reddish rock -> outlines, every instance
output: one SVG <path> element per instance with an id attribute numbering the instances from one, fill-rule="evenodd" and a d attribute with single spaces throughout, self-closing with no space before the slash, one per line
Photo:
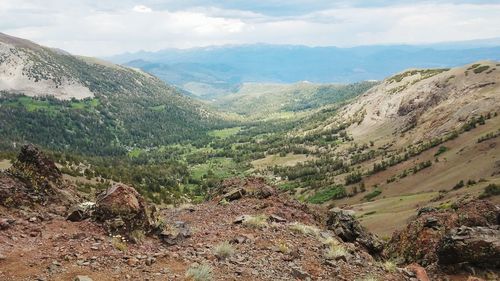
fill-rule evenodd
<path id="1" fill-rule="evenodd" d="M 438 262 L 437 250 L 443 239 L 453 229 L 462 226 L 487 226 L 496 225 L 499 214 L 499 209 L 489 201 L 481 200 L 473 200 L 468 202 L 455 204 L 452 208 L 445 210 L 431 210 L 424 212 L 420 212 L 420 215 L 415 218 L 402 230 L 394 233 L 385 250 L 385 254 L 395 259 L 399 259 L 403 262 L 410 263 L 415 262 L 425 266 Z"/>
<path id="2" fill-rule="evenodd" d="M 419 265 L 415 263 L 410 265 L 406 268 L 415 274 L 418 281 L 430 281 L 430 280 L 425 269 Z"/>
<path id="3" fill-rule="evenodd" d="M 98 221 L 105 222 L 108 232 L 117 232 L 128 233 L 136 229 L 148 229 L 150 226 L 150 221 L 148 217 L 146 203 L 140 194 L 132 187 L 122 184 L 116 184 L 98 195 L 95 207 L 95 216 Z"/>
<path id="4" fill-rule="evenodd" d="M 244 196 L 257 198 L 264 199 L 277 194 L 276 193 L 275 189 L 266 183 L 265 179 L 258 177 L 249 177 L 244 179 L 236 178 L 227 179 L 223 181 L 219 187 L 215 191 L 214 197 L 218 197 L 221 193 L 223 198 L 229 201 L 237 200 L 243 198 Z"/>
<path id="5" fill-rule="evenodd" d="M 465 262 L 474 265 L 487 268 L 500 268 L 500 229 L 498 226 L 492 227 L 474 227 L 460 226 L 462 227 L 452 229 L 442 240 L 437 251 L 440 264 L 447 265 L 457 264 Z"/>

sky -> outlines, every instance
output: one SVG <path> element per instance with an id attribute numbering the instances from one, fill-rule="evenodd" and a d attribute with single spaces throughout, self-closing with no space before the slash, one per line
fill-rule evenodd
<path id="1" fill-rule="evenodd" d="M 47 46 L 60 48 L 77 55 L 105 56 L 142 50 L 153 51 L 169 48 L 186 48 L 216 45 L 265 43 L 272 44 L 288 44 L 314 46 L 335 46 L 344 47 L 380 44 L 420 44 L 469 40 L 500 37 L 500 0 L 481 1 L 457 0 L 438 0 L 430 1 L 408 0 L 397 1 L 381 0 L 270 0 L 261 1 L 225 0 L 15 0 L 0 0 L 0 32 L 28 39 Z"/>

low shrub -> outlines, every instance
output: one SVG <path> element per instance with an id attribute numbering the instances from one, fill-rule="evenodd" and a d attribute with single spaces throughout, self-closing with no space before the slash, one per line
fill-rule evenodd
<path id="1" fill-rule="evenodd" d="M 253 228 L 264 228 L 266 225 L 267 227 L 267 219 L 268 217 L 264 215 L 258 215 L 256 216 L 249 216 L 243 221 L 243 225 Z"/>
<path id="2" fill-rule="evenodd" d="M 344 257 L 346 257 L 349 253 L 347 249 L 343 246 L 339 244 L 337 245 L 331 245 L 327 250 L 325 254 L 325 258 L 328 259 L 336 259 L 343 256 Z"/>
<path id="3" fill-rule="evenodd" d="M 306 235 L 315 235 L 319 233 L 319 229 L 314 226 L 307 225 L 300 223 L 296 222 L 291 224 L 290 223 L 289 228 L 294 232 Z"/>
<path id="4" fill-rule="evenodd" d="M 378 196 L 383 192 L 379 189 L 377 188 L 376 187 L 373 191 L 365 195 L 364 198 L 365 199 L 369 201 Z"/>
<path id="5" fill-rule="evenodd" d="M 223 242 L 214 247 L 213 251 L 215 256 L 220 259 L 225 259 L 231 256 L 235 253 L 235 249 L 233 247 L 229 242 L 225 241 L 226 242 Z"/>
<path id="6" fill-rule="evenodd" d="M 494 184 L 488 184 L 490 185 L 486 186 L 483 192 L 479 197 L 481 199 L 482 199 L 493 196 L 500 195 L 500 185 Z"/>
<path id="7" fill-rule="evenodd" d="M 459 180 L 461 181 L 457 183 L 453 188 L 453 190 L 457 190 L 465 186 L 464 182 L 463 180 Z"/>
<path id="8" fill-rule="evenodd" d="M 213 280 L 212 275 L 212 269 L 210 265 L 205 264 L 197 265 L 196 264 L 190 266 L 186 273 L 186 277 L 191 280 L 196 281 L 209 281 Z"/>

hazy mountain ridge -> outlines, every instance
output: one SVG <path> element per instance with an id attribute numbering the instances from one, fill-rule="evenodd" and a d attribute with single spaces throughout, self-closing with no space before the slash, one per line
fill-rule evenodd
<path id="1" fill-rule="evenodd" d="M 155 52 L 141 52 L 110 57 L 112 61 L 132 65 L 154 74 L 163 80 L 187 90 L 207 99 L 231 93 L 240 84 L 248 82 L 271 83 L 293 83 L 301 81 L 309 81 L 315 83 L 349 83 L 367 80 L 379 80 L 408 68 L 433 68 L 454 67 L 481 60 L 500 60 L 500 48 L 493 40 L 492 45 L 479 43 L 465 42 L 460 45 L 445 44 L 414 46 L 401 45 L 387 46 L 364 46 L 348 48 L 326 47 L 315 47 L 259 44 L 255 45 L 225 46 L 178 50 L 172 49 Z M 195 88 L 191 83 L 196 83 Z"/>

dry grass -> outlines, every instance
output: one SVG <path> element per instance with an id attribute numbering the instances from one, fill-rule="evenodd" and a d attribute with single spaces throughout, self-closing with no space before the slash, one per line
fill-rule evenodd
<path id="1" fill-rule="evenodd" d="M 325 253 L 324 257 L 327 259 L 336 259 L 340 257 L 346 257 L 349 253 L 347 249 L 343 246 L 339 244 L 337 245 L 331 245 L 327 250 Z"/>
<path id="2" fill-rule="evenodd" d="M 145 234 L 143 230 L 135 230 L 130 233 L 130 237 L 133 243 L 139 244 L 143 242 L 145 238 Z"/>
<path id="3" fill-rule="evenodd" d="M 396 272 L 397 269 L 397 265 L 392 261 L 387 261 L 383 263 L 383 267 L 387 272 L 392 273 Z"/>
<path id="4" fill-rule="evenodd" d="M 121 237 L 113 237 L 111 241 L 112 246 L 116 249 L 120 251 L 124 252 L 128 250 L 128 248 L 127 244 L 123 241 L 122 241 Z"/>
<path id="5" fill-rule="evenodd" d="M 255 216 L 247 216 L 243 222 L 243 226 L 244 225 L 248 227 L 260 229 L 265 227 L 268 225 L 267 221 L 268 217 L 264 215 L 259 215 Z"/>
<path id="6" fill-rule="evenodd" d="M 231 256 L 235 253 L 235 249 L 234 248 L 228 241 L 225 241 L 219 244 L 214 247 L 213 252 L 216 257 L 220 259 L 225 259 Z"/>
<path id="7" fill-rule="evenodd" d="M 197 265 L 196 264 L 190 266 L 186 273 L 186 277 L 188 280 L 199 281 L 208 281 L 213 280 L 212 275 L 212 267 L 209 265 L 205 264 Z"/>
<path id="8" fill-rule="evenodd" d="M 356 281 L 379 281 L 379 279 L 373 276 L 366 276 L 368 277 L 364 277 L 360 279 L 356 279 Z"/>
<path id="9" fill-rule="evenodd" d="M 277 251 L 281 253 L 286 254 L 290 253 L 291 251 L 289 247 L 285 242 L 281 241 L 280 241 L 277 246 Z"/>
<path id="10" fill-rule="evenodd" d="M 317 227 L 303 224 L 298 222 L 294 222 L 289 225 L 289 228 L 294 232 L 306 235 L 316 235 L 319 233 L 319 229 Z"/>

